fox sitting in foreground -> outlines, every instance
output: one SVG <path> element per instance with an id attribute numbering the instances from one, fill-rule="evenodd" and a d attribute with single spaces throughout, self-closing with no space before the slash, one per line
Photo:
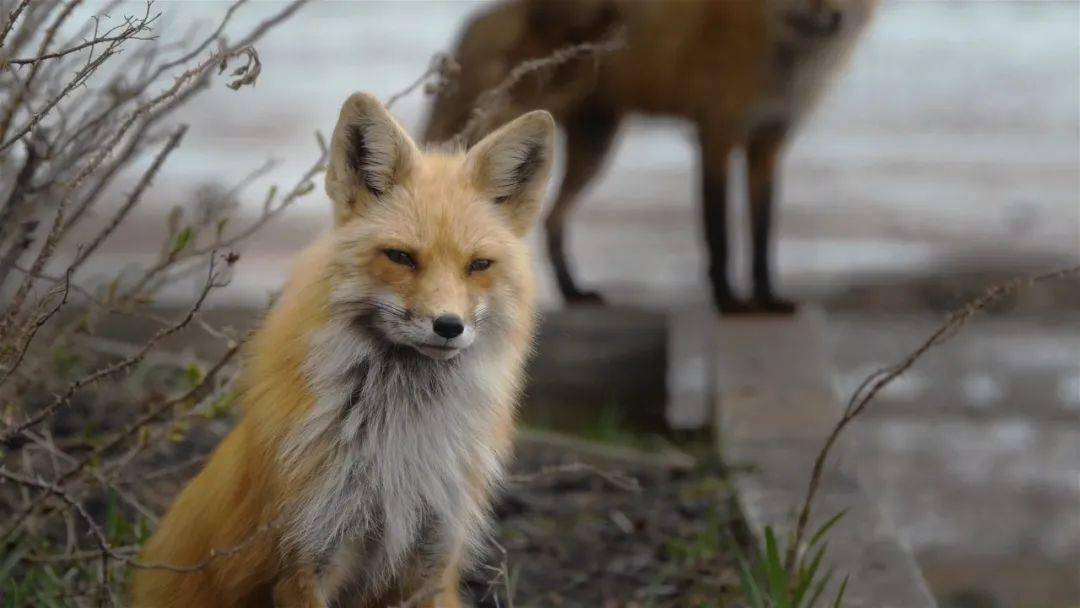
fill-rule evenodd
<path id="1" fill-rule="evenodd" d="M 465 28 L 454 53 L 463 70 L 458 81 L 435 98 L 424 137 L 428 141 L 442 141 L 458 133 L 468 121 L 479 96 L 495 87 L 522 61 L 543 57 L 573 44 L 598 41 L 621 29 L 625 34 L 625 48 L 595 58 L 570 61 L 524 79 L 514 87 L 501 118 L 539 107 L 553 112 L 566 134 L 566 170 L 546 223 L 548 251 L 562 296 L 569 302 L 599 302 L 597 293 L 581 291 L 570 271 L 564 250 L 564 222 L 576 198 L 600 170 L 621 121 L 632 112 L 687 118 L 697 126 L 701 162 L 703 216 L 714 299 L 721 312 L 790 312 L 794 307 L 775 295 L 770 276 L 770 240 L 779 156 L 792 131 L 813 106 L 871 16 L 877 0 L 697 0 L 639 1 L 609 0 L 506 0 L 482 11 Z M 728 278 L 727 180 L 729 155 L 736 148 L 746 149 L 752 240 L 753 299 L 736 298 Z"/>
<path id="2" fill-rule="evenodd" d="M 343 105 L 332 139 L 326 189 L 334 205 L 335 228 L 303 253 L 280 299 L 250 343 L 243 384 L 243 418 L 173 504 L 140 559 L 174 567 L 136 570 L 133 592 L 135 606 L 150 608 L 385 606 L 459 607 L 458 572 L 483 541 L 491 493 L 510 451 L 514 408 L 534 330 L 534 286 L 525 236 L 537 216 L 551 164 L 555 125 L 549 113 L 535 110 L 500 128 L 465 152 L 420 150 L 374 97 L 355 93 Z"/>

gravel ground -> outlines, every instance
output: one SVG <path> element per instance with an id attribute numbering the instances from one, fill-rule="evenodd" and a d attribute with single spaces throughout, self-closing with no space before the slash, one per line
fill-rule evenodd
<path id="1" fill-rule="evenodd" d="M 733 517 L 727 487 L 718 466 L 697 464 L 691 467 L 664 466 L 658 458 L 626 452 L 634 458 L 608 457 L 597 463 L 594 449 L 577 450 L 560 443 L 523 442 L 517 453 L 513 479 L 498 508 L 497 540 L 503 552 L 495 551 L 468 581 L 479 608 L 543 606 L 604 608 L 658 606 L 707 607 L 728 605 L 734 598 L 737 579 L 725 540 Z M 586 470 L 575 470 L 582 461 Z"/>

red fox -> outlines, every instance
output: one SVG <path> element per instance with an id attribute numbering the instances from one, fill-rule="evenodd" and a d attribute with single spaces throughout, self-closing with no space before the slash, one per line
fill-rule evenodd
<path id="1" fill-rule="evenodd" d="M 537 217 L 552 160 L 555 123 L 546 111 L 532 111 L 497 130 L 466 151 L 420 149 L 374 97 L 356 93 L 344 103 L 332 138 L 326 190 L 334 205 L 335 228 L 303 253 L 279 300 L 250 343 L 243 379 L 243 417 L 173 504 L 141 555 L 144 566 L 165 563 L 173 568 L 137 569 L 133 584 L 134 606 L 153 608 L 384 606 L 388 605 L 458 607 L 458 572 L 483 542 L 491 494 L 511 447 L 512 422 L 525 359 L 534 334 L 534 288 L 525 236 Z"/>
<path id="2" fill-rule="evenodd" d="M 566 134 L 566 171 L 546 221 L 548 251 L 560 291 L 568 302 L 599 301 L 597 293 L 581 291 L 570 271 L 564 251 L 564 223 L 574 201 L 602 165 L 621 120 L 632 112 L 682 117 L 696 124 L 701 158 L 703 216 L 714 299 L 721 312 L 788 312 L 794 307 L 776 296 L 770 278 L 770 241 L 779 153 L 795 127 L 813 106 L 832 73 L 836 72 L 872 13 L 877 0 L 677 0 L 663 1 L 577 0 L 507 0 L 482 11 L 464 29 L 455 53 L 462 70 L 460 81 L 435 97 L 424 136 L 427 141 L 441 141 L 454 135 L 464 126 L 479 95 L 501 82 L 520 61 L 546 56 L 571 44 L 599 40 L 621 28 L 625 33 L 625 48 L 592 60 L 573 61 L 518 83 L 503 116 L 541 107 L 553 112 Z M 753 299 L 737 299 L 728 278 L 727 178 L 729 154 L 736 148 L 744 148 L 747 156 L 752 243 Z"/>

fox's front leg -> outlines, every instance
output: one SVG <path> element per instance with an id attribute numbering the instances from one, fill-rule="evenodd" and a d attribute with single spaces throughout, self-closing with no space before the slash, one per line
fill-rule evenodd
<path id="1" fill-rule="evenodd" d="M 462 608 L 460 596 L 460 567 L 459 563 L 456 559 L 447 569 L 442 578 L 442 589 L 435 602 L 432 608 Z"/>
<path id="2" fill-rule="evenodd" d="M 328 608 L 329 604 L 317 569 L 312 566 L 306 566 L 295 570 L 278 581 L 273 588 L 273 600 L 274 608 Z"/>

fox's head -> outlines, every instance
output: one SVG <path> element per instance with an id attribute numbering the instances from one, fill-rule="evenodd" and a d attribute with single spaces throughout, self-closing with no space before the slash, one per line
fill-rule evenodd
<path id="1" fill-rule="evenodd" d="M 537 217 L 552 161 L 554 121 L 546 111 L 530 112 L 503 126 L 465 152 L 422 151 L 374 97 L 357 92 L 344 103 L 332 138 L 326 188 L 334 204 L 336 235 L 331 307 L 391 344 L 408 346 L 433 359 L 450 359 L 462 351 L 517 324 L 530 324 L 532 296 L 531 271 L 525 236 Z"/>

